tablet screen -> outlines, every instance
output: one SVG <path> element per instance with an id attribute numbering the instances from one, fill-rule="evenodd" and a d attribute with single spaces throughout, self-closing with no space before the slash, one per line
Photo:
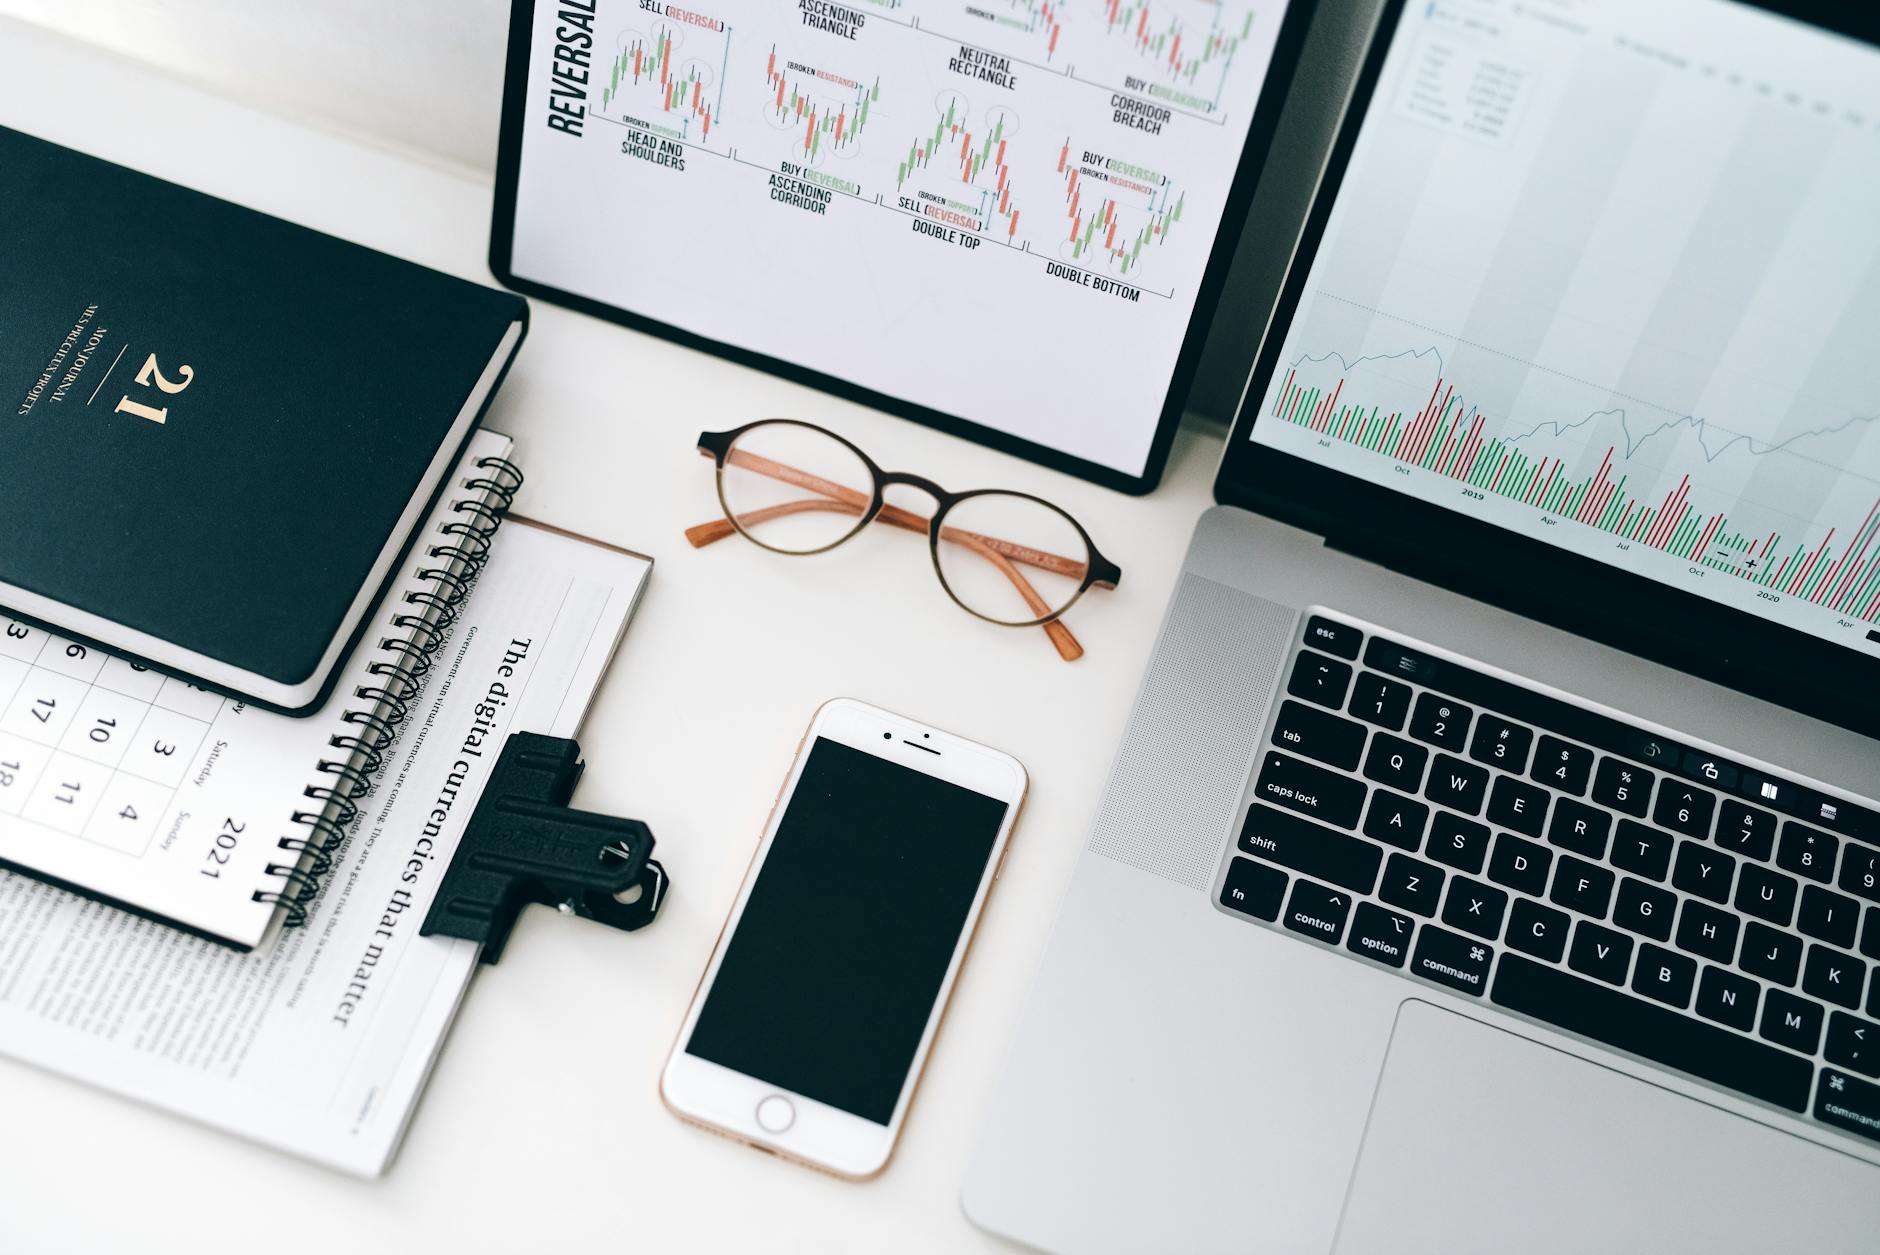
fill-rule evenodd
<path id="1" fill-rule="evenodd" d="M 521 0 L 505 123 L 505 176 L 515 195 L 506 278 L 624 314 L 647 329 L 697 338 L 763 366 L 929 418 L 964 420 L 1005 443 L 1129 480 L 1151 475 L 1158 433 L 1178 416 L 1218 243 L 1245 164 L 1257 164 L 1249 137 L 1286 8 L 1285 0 L 721 0 Z"/>

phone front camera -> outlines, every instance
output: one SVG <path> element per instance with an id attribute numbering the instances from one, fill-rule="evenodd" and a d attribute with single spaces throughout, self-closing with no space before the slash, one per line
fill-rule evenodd
<path id="1" fill-rule="evenodd" d="M 892 732 L 883 732 L 883 739 L 892 739 Z"/>

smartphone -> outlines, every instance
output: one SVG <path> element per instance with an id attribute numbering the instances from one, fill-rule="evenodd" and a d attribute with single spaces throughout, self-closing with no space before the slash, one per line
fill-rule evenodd
<path id="1" fill-rule="evenodd" d="M 857 701 L 839 698 L 817 711 L 766 825 L 757 851 L 661 1076 L 662 1099 L 675 1114 L 733 1138 L 850 1179 L 870 1178 L 886 1167 L 1025 795 L 1027 774 L 1013 757 Z"/>

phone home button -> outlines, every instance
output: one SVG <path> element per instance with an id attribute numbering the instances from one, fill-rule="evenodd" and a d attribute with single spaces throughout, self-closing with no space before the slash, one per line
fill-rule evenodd
<path id="1" fill-rule="evenodd" d="M 792 1103 L 781 1095 L 772 1095 L 760 1101 L 755 1110 L 756 1121 L 762 1129 L 773 1134 L 785 1132 L 792 1126 L 796 1114 Z"/>

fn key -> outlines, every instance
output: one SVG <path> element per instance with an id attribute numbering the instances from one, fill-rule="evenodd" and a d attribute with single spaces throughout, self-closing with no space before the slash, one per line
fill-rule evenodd
<path id="1" fill-rule="evenodd" d="M 1230 909 L 1270 922 L 1277 921 L 1287 881 L 1286 873 L 1248 859 L 1236 857 L 1229 866 L 1220 896 L 1221 904 Z"/>

